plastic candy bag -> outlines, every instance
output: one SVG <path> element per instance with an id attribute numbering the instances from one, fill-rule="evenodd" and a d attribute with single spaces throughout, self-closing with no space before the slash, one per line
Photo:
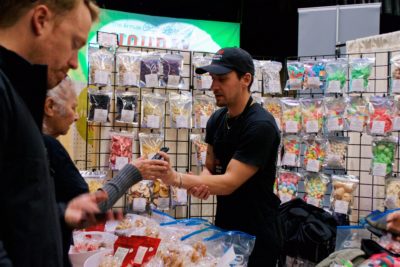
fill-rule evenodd
<path id="1" fill-rule="evenodd" d="M 250 92 L 260 92 L 261 94 L 262 89 L 258 81 L 262 79 L 261 62 L 257 60 L 253 60 L 254 64 L 255 71 L 253 79 L 253 82 L 250 88 Z"/>
<path id="2" fill-rule="evenodd" d="M 198 134 L 191 134 L 190 136 L 190 140 L 191 140 L 194 146 L 196 154 L 196 162 L 198 167 L 204 166 L 206 162 L 207 150 L 208 145 L 205 141 L 204 139 L 204 135 Z"/>
<path id="3" fill-rule="evenodd" d="M 157 134 L 153 134 L 139 133 L 140 151 L 142 157 L 150 159 L 154 157 L 155 154 L 159 152 L 163 144 L 163 135 Z"/>
<path id="4" fill-rule="evenodd" d="M 304 176 L 304 189 L 305 187 L 304 201 L 309 204 L 317 207 L 322 208 L 324 203 L 324 197 L 327 191 L 327 186 L 329 182 L 329 178 L 325 175 L 323 174 L 307 172 Z"/>
<path id="5" fill-rule="evenodd" d="M 325 92 L 326 93 L 336 93 L 343 94 L 346 83 L 347 75 L 347 59 L 343 58 L 337 58 L 339 59 L 329 61 L 326 63 L 327 81 L 327 86 Z"/>
<path id="6" fill-rule="evenodd" d="M 114 68 L 114 54 L 109 51 L 106 48 L 100 49 L 93 51 L 95 49 L 89 49 L 89 83 L 101 86 L 111 85 L 111 75 Z"/>
<path id="7" fill-rule="evenodd" d="M 109 157 L 110 168 L 113 170 L 120 170 L 127 164 L 132 161 L 132 156 L 133 152 L 132 150 L 134 134 L 126 132 L 110 132 L 111 141 L 110 150 L 110 159 Z"/>
<path id="8" fill-rule="evenodd" d="M 283 145 L 284 151 L 283 157 L 281 163 L 283 166 L 300 167 L 301 142 L 301 137 L 290 135 L 288 136 L 284 136 L 282 141 Z"/>
<path id="9" fill-rule="evenodd" d="M 379 96 L 371 96 L 369 102 L 369 121 L 367 125 L 367 130 L 368 134 L 373 135 L 386 135 L 392 132 L 393 126 L 393 116 L 392 112 L 394 107 L 394 101 L 387 98 Z"/>
<path id="10" fill-rule="evenodd" d="M 298 185 L 301 179 L 301 175 L 299 173 L 288 171 L 281 169 L 278 173 L 277 187 L 278 189 L 278 197 L 279 197 L 282 204 L 291 200 L 297 197 L 298 191 Z"/>
<path id="11" fill-rule="evenodd" d="M 216 107 L 215 104 L 215 100 L 211 92 L 207 92 L 204 94 L 198 94 L 194 96 L 194 127 L 197 128 L 206 128 L 208 120 L 213 112 L 214 112 Z"/>
<path id="12" fill-rule="evenodd" d="M 139 94 L 138 92 L 124 91 L 117 91 L 116 94 L 116 116 L 115 118 L 116 122 L 125 123 L 129 123 L 133 124 L 138 123 L 138 104 Z"/>
<path id="13" fill-rule="evenodd" d="M 96 192 L 98 189 L 102 188 L 106 180 L 107 176 L 107 172 L 105 171 L 80 171 L 81 176 L 83 177 L 89 188 L 89 192 L 94 193 L 92 192 Z"/>
<path id="14" fill-rule="evenodd" d="M 347 102 L 346 104 L 346 99 L 341 97 L 339 98 L 329 97 L 325 97 L 324 100 L 325 113 L 324 128 L 324 132 L 330 134 L 328 133 L 333 133 L 339 131 L 343 131 L 345 128 L 345 114 L 346 108 Z"/>
<path id="15" fill-rule="evenodd" d="M 400 55 L 396 55 L 391 58 L 391 73 L 392 71 L 391 80 L 391 85 L 390 83 L 391 92 L 394 94 L 399 94 L 400 92 Z"/>
<path id="16" fill-rule="evenodd" d="M 128 87 L 132 86 L 139 87 L 140 85 L 140 68 L 141 52 L 136 52 L 130 51 L 132 52 L 127 52 L 117 53 L 116 57 L 117 73 L 117 80 L 116 84 L 123 87 Z"/>
<path id="17" fill-rule="evenodd" d="M 346 163 L 345 159 L 347 152 L 348 148 L 349 138 L 347 137 L 330 137 L 328 140 L 327 144 L 326 155 L 324 163 L 324 167 L 329 168 L 333 168 L 346 169 Z"/>
<path id="18" fill-rule="evenodd" d="M 187 205 L 188 201 L 188 194 L 186 189 L 181 188 L 173 186 L 171 186 L 171 191 L 172 207 L 181 206 Z"/>
<path id="19" fill-rule="evenodd" d="M 393 131 L 400 131 L 400 102 L 399 100 L 395 98 L 393 101 L 393 113 L 392 111 L 393 117 Z"/>
<path id="20" fill-rule="evenodd" d="M 155 179 L 153 184 L 152 197 L 152 205 L 153 203 L 155 209 L 164 210 L 168 210 L 170 206 L 170 186 L 169 186 L 164 183 L 159 179 Z"/>
<path id="21" fill-rule="evenodd" d="M 88 92 L 89 100 L 89 106 L 88 121 L 95 122 L 100 122 L 102 123 L 109 122 L 109 118 L 108 116 L 110 108 L 110 104 L 112 95 L 112 91 L 108 90 L 98 90 L 95 88 L 90 88 Z"/>
<path id="22" fill-rule="evenodd" d="M 349 92 L 365 92 L 368 90 L 369 86 L 369 80 L 372 70 L 374 64 L 375 58 L 357 58 L 355 59 L 350 59 L 350 87 Z"/>
<path id="23" fill-rule="evenodd" d="M 271 114 L 274 118 L 279 129 L 280 131 L 282 128 L 282 112 L 281 103 L 279 99 L 280 98 L 272 98 L 266 97 L 264 98 L 263 99 L 263 105 L 266 110 L 271 113 Z"/>
<path id="24" fill-rule="evenodd" d="M 195 88 L 199 90 L 209 90 L 211 87 L 212 83 L 212 79 L 209 73 L 205 73 L 203 74 L 195 74 Z M 204 66 L 211 64 L 212 58 L 209 56 L 195 56 L 193 59 L 193 63 L 195 67 L 196 68 Z"/>
<path id="25" fill-rule="evenodd" d="M 305 70 L 302 62 L 294 61 L 288 61 L 287 63 L 288 77 L 289 75 L 288 86 L 289 90 L 298 90 L 302 89 L 303 83 L 303 78 Z"/>
<path id="26" fill-rule="evenodd" d="M 151 197 L 153 186 L 153 181 L 149 180 L 144 180 L 137 183 L 131 187 L 128 191 L 128 198 L 129 204 L 130 202 L 132 206 L 132 210 L 135 212 L 141 212 L 150 211 L 151 209 L 150 205 L 151 203 Z"/>
<path id="27" fill-rule="evenodd" d="M 320 72 L 325 72 L 325 66 L 323 62 L 313 61 L 306 61 L 308 62 L 304 62 L 304 74 L 303 89 L 320 89 L 320 88 L 322 84 L 320 78 Z"/>
<path id="28" fill-rule="evenodd" d="M 262 70 L 264 85 L 264 93 L 267 94 L 280 94 L 282 93 L 282 89 L 280 77 L 280 72 L 282 68 L 282 63 L 274 61 L 265 61 Z"/>
<path id="29" fill-rule="evenodd" d="M 141 115 L 141 127 L 146 128 L 158 129 L 162 129 L 164 126 L 165 104 L 166 100 L 165 95 L 157 93 L 151 93 L 147 92 L 142 94 Z"/>
<path id="30" fill-rule="evenodd" d="M 397 138 L 393 136 L 388 137 L 374 137 L 372 144 L 372 153 L 371 170 L 371 174 L 373 175 L 386 177 L 391 175 L 393 171 L 394 163 L 396 152 Z"/>
<path id="31" fill-rule="evenodd" d="M 386 194 L 385 203 L 385 207 L 388 209 L 395 209 L 400 208 L 400 178 L 398 178 L 393 177 L 385 180 L 385 188 Z"/>
<path id="32" fill-rule="evenodd" d="M 323 99 L 321 98 L 315 98 L 317 99 L 311 98 L 307 98 L 305 99 L 301 99 L 300 101 L 302 114 L 302 118 L 303 132 L 306 133 L 319 133 L 322 131 L 323 113 Z"/>
<path id="33" fill-rule="evenodd" d="M 301 128 L 301 114 L 300 103 L 298 100 L 289 98 L 283 98 L 281 99 L 282 109 L 282 118 L 283 132 L 286 133 L 299 133 Z"/>
<path id="34" fill-rule="evenodd" d="M 332 185 L 333 187 L 330 201 L 332 206 L 330 208 L 333 213 L 337 213 L 347 215 L 351 215 L 352 212 L 354 193 L 359 182 L 359 178 L 355 176 L 351 175 L 332 175 Z"/>
<path id="35" fill-rule="evenodd" d="M 170 120 L 170 124 L 172 128 L 191 128 L 192 102 L 192 96 L 190 92 L 185 91 L 180 93 L 170 92 L 169 96 Z"/>
<path id="36" fill-rule="evenodd" d="M 155 53 L 149 53 L 148 55 L 144 54 L 141 59 L 140 78 L 140 87 L 158 87 L 160 86 L 159 82 L 160 68 L 160 55 Z"/>
<path id="37" fill-rule="evenodd" d="M 367 102 L 364 97 L 360 96 L 350 96 L 348 102 L 349 104 L 347 105 L 346 112 L 346 130 L 358 132 L 363 132 L 367 122 L 368 116 Z"/>
<path id="38" fill-rule="evenodd" d="M 326 154 L 326 139 L 309 135 L 307 135 L 303 137 L 303 138 L 306 148 L 304 154 L 303 169 L 304 169 L 311 172 L 318 172 L 321 170 L 323 162 L 324 162 Z"/>
<path id="39" fill-rule="evenodd" d="M 183 88 L 184 85 L 184 81 L 182 77 L 183 65 L 183 56 L 179 54 L 166 54 L 161 57 L 161 65 L 162 69 L 161 74 L 162 72 L 163 76 L 161 80 L 161 86 L 165 86 L 168 88 Z"/>

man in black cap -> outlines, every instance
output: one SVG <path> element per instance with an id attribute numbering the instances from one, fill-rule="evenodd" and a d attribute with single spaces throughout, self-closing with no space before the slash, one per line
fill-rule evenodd
<path id="1" fill-rule="evenodd" d="M 254 75 L 254 65 L 253 60 L 249 53 L 239 48 L 225 48 L 219 50 L 214 56 L 210 65 L 195 69 L 197 74 L 209 72 L 213 80 L 211 88 L 215 96 L 217 106 L 222 107 L 211 116 L 207 124 L 206 133 L 206 141 L 208 145 L 205 169 L 200 176 L 177 173 L 171 169 L 163 180 L 167 183 L 186 188 L 195 196 L 207 197 L 203 190 L 199 190 L 199 185 L 205 185 L 211 194 L 217 195 L 217 208 L 215 224 L 223 229 L 243 231 L 256 236 L 255 247 L 250 257 L 249 266 L 275 266 L 282 246 L 282 239 L 278 216 L 279 199 L 273 194 L 273 186 L 275 178 L 277 154 L 280 138 L 279 130 L 272 115 L 252 100 L 250 89 Z M 168 154 L 162 153 L 163 157 L 168 160 Z"/>

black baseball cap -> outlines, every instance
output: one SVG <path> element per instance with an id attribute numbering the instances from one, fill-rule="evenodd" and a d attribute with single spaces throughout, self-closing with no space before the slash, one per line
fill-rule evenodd
<path id="1" fill-rule="evenodd" d="M 243 73 L 249 73 L 254 76 L 255 69 L 253 59 L 250 54 L 246 51 L 240 48 L 234 47 L 230 47 L 226 48 L 223 48 L 217 51 L 213 57 L 211 64 L 203 67 L 196 68 L 195 72 L 198 74 L 203 74 L 208 72 L 212 74 L 220 75 L 228 73 L 234 70 Z"/>

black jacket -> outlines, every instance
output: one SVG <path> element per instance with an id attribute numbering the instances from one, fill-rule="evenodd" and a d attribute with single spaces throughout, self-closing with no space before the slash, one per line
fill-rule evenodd
<path id="1" fill-rule="evenodd" d="M 32 65 L 16 54 L 0 46 L 0 204 L 0 266 L 10 266 L 10 260 L 14 266 L 43 266 L 57 267 L 62 265 L 61 236 L 60 232 L 59 217 L 55 200 L 54 185 L 50 175 L 46 153 L 41 133 L 42 122 L 47 79 L 47 66 Z"/>

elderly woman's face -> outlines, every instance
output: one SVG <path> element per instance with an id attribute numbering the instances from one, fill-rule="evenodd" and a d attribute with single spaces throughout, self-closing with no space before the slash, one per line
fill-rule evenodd
<path id="1" fill-rule="evenodd" d="M 77 100 L 76 95 L 70 95 L 70 96 L 63 106 L 58 106 L 55 110 L 54 116 L 51 120 L 51 125 L 49 125 L 52 129 L 55 134 L 59 135 L 64 135 L 68 133 L 69 128 L 73 122 L 75 122 L 78 118 L 78 116 L 76 112 L 77 104 Z M 60 104 L 56 104 L 54 105 L 58 105 Z"/>

